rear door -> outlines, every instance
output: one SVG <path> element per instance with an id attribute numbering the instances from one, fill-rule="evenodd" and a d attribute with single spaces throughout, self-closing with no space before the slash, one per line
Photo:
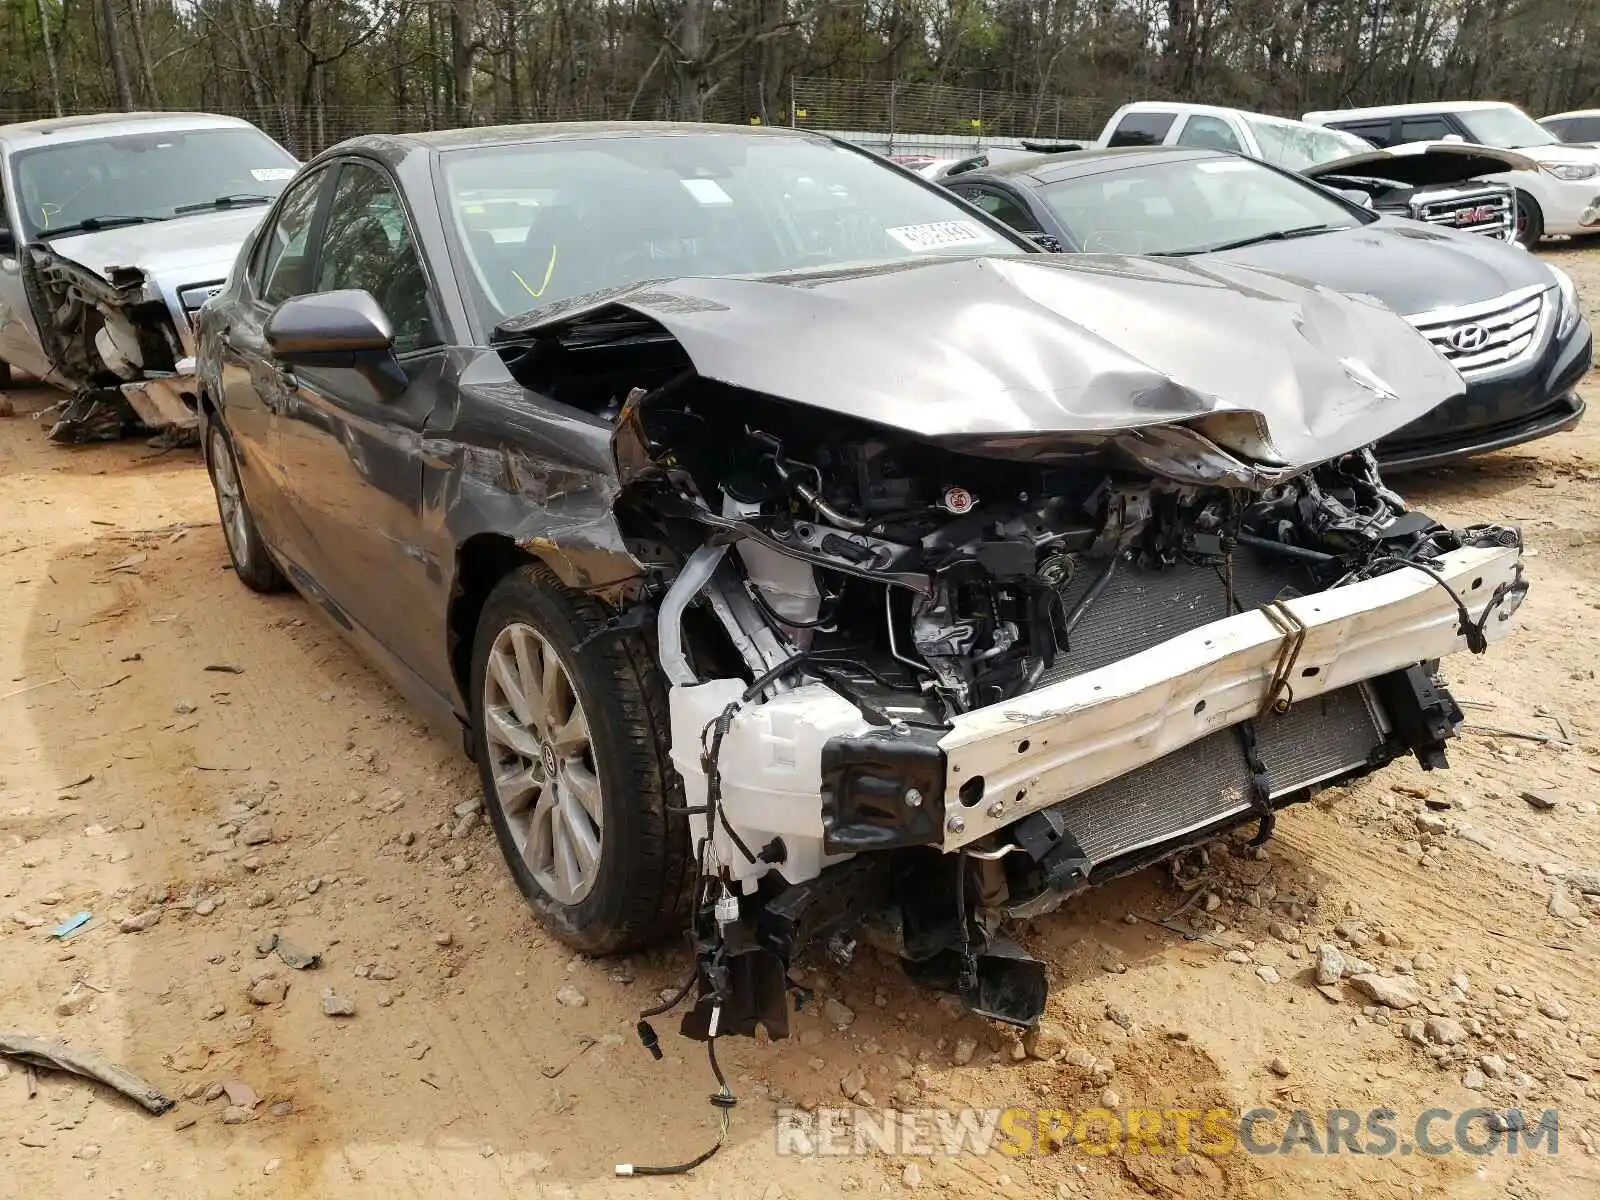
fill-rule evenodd
<path id="1" fill-rule="evenodd" d="M 298 527 L 288 504 L 275 416 L 285 408 L 289 397 L 288 376 L 273 358 L 265 342 L 264 325 L 277 304 L 312 290 L 312 253 L 331 191 L 332 171 L 319 168 L 291 184 L 261 227 L 248 269 L 217 337 L 220 348 L 223 422 L 233 444 L 250 510 L 268 544 L 292 563 L 304 564 L 306 532 Z"/>
<path id="2" fill-rule="evenodd" d="M 436 287 L 419 251 L 414 224 L 399 187 L 385 166 L 373 160 L 353 158 L 340 161 L 315 261 L 311 291 L 365 290 L 382 306 L 394 330 L 394 350 L 409 382 L 398 395 L 385 395 L 361 372 L 347 367 L 295 367 L 286 405 L 276 416 L 288 493 L 298 524 L 309 533 L 308 565 L 325 605 L 341 622 L 354 622 L 439 691 L 448 682 L 441 597 L 451 564 L 435 561 L 422 516 L 423 430 L 437 398 L 447 355 Z"/>
<path id="3" fill-rule="evenodd" d="M 1465 136 L 1464 130 L 1446 114 L 1421 114 L 1401 117 L 1398 122 L 1397 144 L 1441 140 L 1452 135 Z"/>

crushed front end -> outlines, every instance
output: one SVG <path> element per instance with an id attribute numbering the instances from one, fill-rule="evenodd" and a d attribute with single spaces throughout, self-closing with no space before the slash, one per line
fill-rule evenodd
<path id="1" fill-rule="evenodd" d="M 214 288 L 191 288 L 179 296 L 183 317 L 175 317 L 169 299 L 151 276 L 140 267 L 109 267 L 101 274 L 52 251 L 46 244 L 27 245 L 26 279 L 30 302 L 39 324 L 41 344 L 53 366 L 51 379 L 71 392 L 50 432 L 51 439 L 69 443 L 114 439 L 136 430 L 156 431 L 172 445 L 192 438 L 198 427 L 198 405 L 194 355 L 186 322 Z"/>
<path id="2" fill-rule="evenodd" d="M 1073 894 L 1248 822 L 1268 837 L 1277 810 L 1410 754 L 1433 770 L 1462 716 L 1435 671 L 1439 659 L 1463 649 L 1479 651 L 1505 631 L 1525 592 L 1518 531 L 1493 525 L 1453 531 L 1408 508 L 1379 481 L 1371 454 L 1361 450 L 1265 488 L 1204 486 L 1104 467 L 1098 459 L 1040 465 L 965 457 L 909 440 L 810 437 L 797 426 L 749 426 L 712 456 L 654 441 L 652 459 L 668 466 L 638 498 L 667 523 L 699 541 L 659 600 L 660 657 L 669 680 L 673 756 L 722 918 L 699 931 L 708 954 L 740 948 L 722 1028 L 776 1019 L 788 961 L 806 943 L 879 912 L 914 972 L 958 991 L 977 1012 L 1026 1026 L 1044 1005 L 1044 971 L 1004 935 L 1006 920 L 1047 913 Z M 687 1028 L 703 1036 L 710 1015 L 702 1009 Z"/>
<path id="3" fill-rule="evenodd" d="M 1525 594 L 1519 531 L 1495 525 L 1452 530 L 1409 508 L 1381 482 L 1369 445 L 1462 390 L 1461 378 L 1404 321 L 1376 305 L 1256 272 L 1198 264 L 1042 255 L 759 280 L 673 280 L 505 325 L 502 354 L 520 383 L 612 425 L 617 524 L 641 573 L 617 604 L 616 628 L 654 629 L 702 889 L 694 910 L 698 1003 L 682 1026 L 691 1037 L 787 1030 L 788 963 L 819 937 L 842 946 L 868 921 L 920 978 L 956 990 L 975 1011 L 1022 1026 L 1037 1020 L 1045 1000 L 1045 970 L 1006 935 L 1010 920 L 1043 914 L 1078 892 L 1240 826 L 1268 837 L 1279 809 L 1408 755 L 1436 769 L 1462 716 L 1435 670 L 1440 659 L 1502 637 Z"/>

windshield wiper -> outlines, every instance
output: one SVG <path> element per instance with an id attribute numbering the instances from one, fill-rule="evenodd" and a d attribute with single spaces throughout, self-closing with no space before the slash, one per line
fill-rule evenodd
<path id="1" fill-rule="evenodd" d="M 1163 252 L 1164 256 L 1184 256 L 1232 250 L 1274 241 L 1289 240 L 1336 230 L 1348 229 L 1354 226 L 1321 223 L 1282 230 L 1276 230 L 1231 241 L 1184 250 Z"/>
<path id="2" fill-rule="evenodd" d="M 163 221 L 167 217 L 138 215 L 106 215 L 97 217 L 89 217 L 71 224 L 43 229 L 39 233 L 39 237 L 49 237 L 65 233 L 92 232 L 122 226 Z"/>
<path id="3" fill-rule="evenodd" d="M 269 204 L 276 198 L 270 195 L 254 193 L 237 193 L 221 196 L 209 201 L 176 206 L 173 215 L 178 215 L 205 210 L 224 209 L 239 205 L 250 205 Z"/>

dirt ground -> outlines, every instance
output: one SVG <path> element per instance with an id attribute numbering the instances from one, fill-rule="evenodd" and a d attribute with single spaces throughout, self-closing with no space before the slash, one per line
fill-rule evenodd
<path id="1" fill-rule="evenodd" d="M 727 1042 L 722 1055 L 739 1102 L 724 1151 L 685 1180 L 614 1179 L 614 1162 L 676 1162 L 701 1151 L 714 1135 L 704 1054 L 662 1022 L 666 1060 L 653 1062 L 633 1038 L 634 1013 L 683 972 L 680 948 L 606 962 L 575 957 L 547 937 L 519 901 L 485 826 L 470 814 L 477 784 L 459 749 L 435 736 L 300 599 L 250 595 L 230 575 L 209 486 L 195 457 L 131 444 L 70 450 L 48 445 L 34 415 L 51 397 L 18 389 L 0 446 L 0 1029 L 70 1037 L 182 1098 L 158 1118 L 93 1084 L 57 1073 L 0 1073 L 0 1195 L 37 1197 L 680 1196 L 801 1200 L 850 1192 L 1045 1197 L 1600 1197 L 1600 1084 L 1599 898 L 1582 895 L 1575 871 L 1600 869 L 1600 641 L 1600 419 L 1571 434 L 1400 482 L 1412 501 L 1449 521 L 1516 520 L 1527 532 L 1533 587 L 1514 638 L 1447 670 L 1471 722 L 1443 775 L 1405 765 L 1286 813 L 1265 854 L 1213 854 L 1205 886 L 1186 895 L 1163 869 L 1143 872 L 1033 924 L 1024 940 L 1051 964 L 1050 1060 L 1015 1057 L 1011 1035 L 943 1005 L 870 950 L 804 972 L 819 994 L 786 1043 Z M 1423 1109 L 1560 1109 L 1559 1153 L 1207 1155 L 1168 1141 L 1153 1153 L 986 1155 L 779 1157 L 773 1123 L 778 1106 L 846 1105 L 840 1083 L 881 1107 L 1168 1108 L 1395 1109 L 1402 1142 Z M 1318 990 L 1311 973 L 1325 941 L 1394 974 L 1422 1000 L 1406 1011 L 1367 1008 L 1349 985 Z M 1574 276 L 1600 326 L 1600 250 L 1550 251 Z M 257 945 L 274 931 L 322 964 L 298 971 Z M 92 919 L 64 942 L 51 929 L 80 911 Z M 324 1015 L 327 992 L 355 1004 L 354 1016 Z"/>

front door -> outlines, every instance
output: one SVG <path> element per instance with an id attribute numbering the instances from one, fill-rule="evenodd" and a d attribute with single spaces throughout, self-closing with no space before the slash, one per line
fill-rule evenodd
<path id="1" fill-rule="evenodd" d="M 0 256 L 0 360 L 42 380 L 51 368 L 39 338 L 37 322 L 28 299 L 24 277 L 25 249 L 17 243 L 24 236 L 22 227 L 11 211 L 10 190 L 0 173 L 0 230 L 9 234 L 10 248 Z"/>
<path id="2" fill-rule="evenodd" d="M 393 180 L 376 164 L 351 159 L 340 164 L 314 267 L 313 293 L 355 288 L 370 293 L 387 314 L 394 332 L 394 350 L 410 382 L 398 395 L 387 394 L 356 368 L 294 367 L 283 411 L 275 418 L 290 503 L 310 539 L 307 568 L 329 601 L 435 688 L 445 680 L 441 601 L 453 564 L 437 562 L 425 543 L 422 517 L 423 429 L 436 400 L 438 378 L 446 359 L 435 296 L 423 268 L 410 220 Z"/>
<path id="3" fill-rule="evenodd" d="M 312 252 L 319 220 L 323 218 L 333 173 L 323 169 L 293 183 L 261 231 L 236 303 L 230 307 L 228 323 L 218 331 L 224 420 L 239 466 L 242 486 L 257 526 L 268 544 L 293 568 L 304 566 L 307 535 L 288 502 L 276 417 L 288 405 L 291 376 L 275 361 L 265 342 L 264 325 L 277 303 L 312 291 Z"/>

